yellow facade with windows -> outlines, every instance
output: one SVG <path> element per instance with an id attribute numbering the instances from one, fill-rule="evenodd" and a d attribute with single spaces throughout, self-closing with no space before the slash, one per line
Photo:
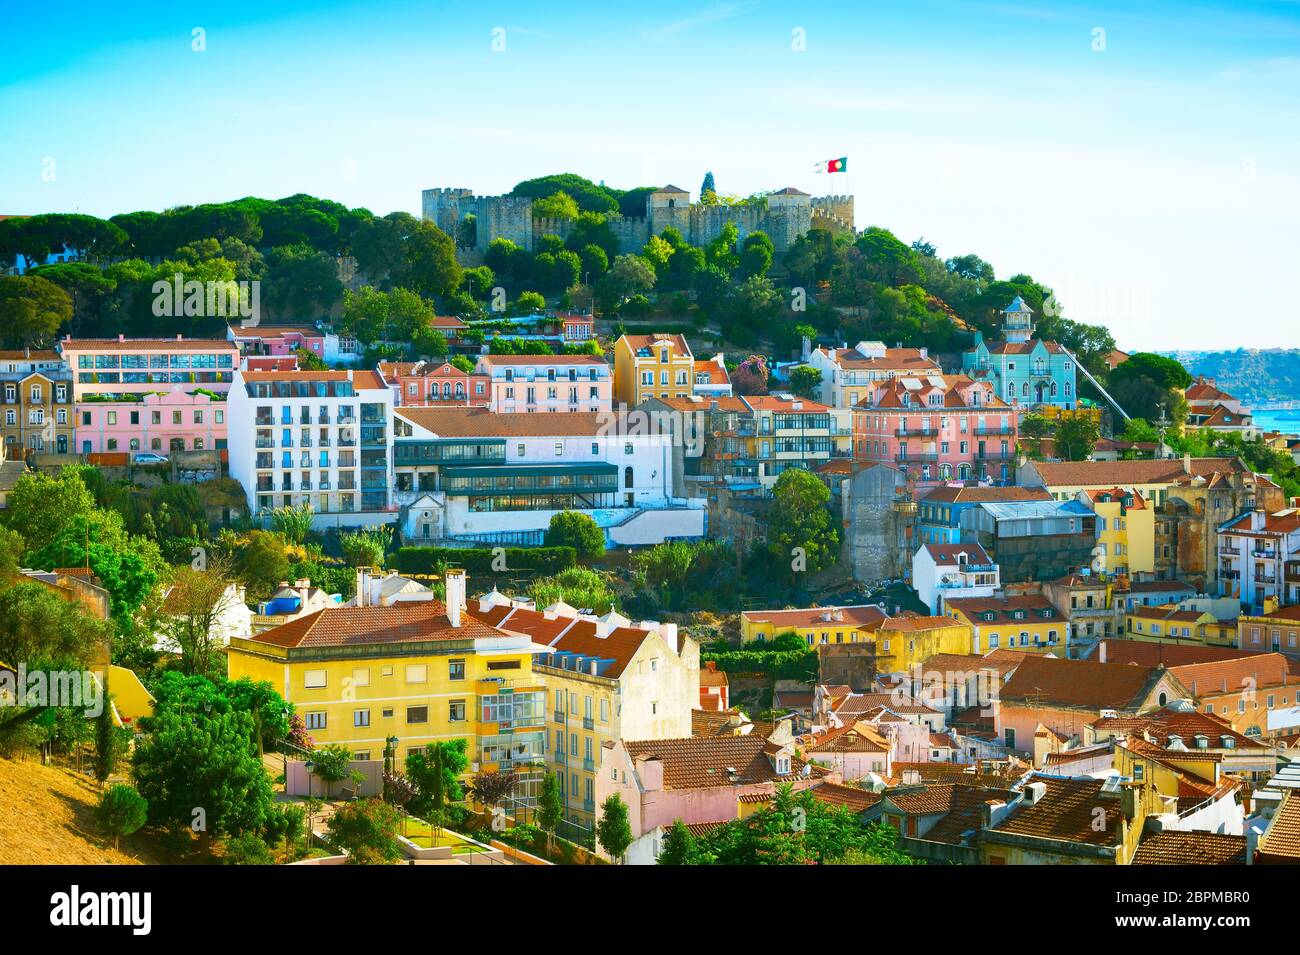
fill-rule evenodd
<path id="1" fill-rule="evenodd" d="M 268 682 L 293 705 L 317 745 L 344 744 L 358 759 L 382 760 L 393 737 L 396 767 L 403 766 L 406 757 L 432 743 L 464 737 L 472 771 L 507 769 L 526 771 L 521 796 L 535 796 L 545 755 L 545 684 L 533 671 L 534 644 L 525 637 L 508 634 L 459 613 L 453 625 L 440 601 L 397 603 L 387 607 L 331 608 L 249 638 L 231 639 L 228 655 L 229 678 Z"/>
<path id="2" fill-rule="evenodd" d="M 614 345 L 614 397 L 616 401 L 634 407 L 649 398 L 683 398 L 692 396 L 694 387 L 694 357 L 683 336 L 676 334 L 655 334 L 651 335 L 622 335 Z"/>
<path id="3" fill-rule="evenodd" d="M 876 605 L 850 606 L 767 611 L 747 611 L 742 613 L 740 624 L 742 643 L 748 644 L 758 640 L 769 642 L 782 634 L 795 633 L 809 647 L 826 644 L 861 643 L 873 638 L 875 631 L 885 619 L 885 613 Z"/>
<path id="4" fill-rule="evenodd" d="M 937 654 L 951 654 L 964 655 L 972 653 L 973 629 L 969 624 L 944 616 L 893 617 L 883 622 L 875 635 L 876 647 L 876 672 L 881 673 L 905 673 L 917 667 L 923 667 L 926 661 Z"/>
<path id="5" fill-rule="evenodd" d="M 1101 556 L 1102 566 L 1098 569 L 1109 574 L 1126 575 L 1155 572 L 1155 510 L 1139 493 L 1125 488 L 1081 493 L 1082 502 L 1093 509 L 1097 517 L 1098 545 L 1105 551 Z"/>

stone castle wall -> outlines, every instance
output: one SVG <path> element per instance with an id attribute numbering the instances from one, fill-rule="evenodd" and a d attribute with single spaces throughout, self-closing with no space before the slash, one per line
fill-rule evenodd
<path id="1" fill-rule="evenodd" d="M 769 197 L 768 202 L 731 206 L 694 203 L 667 204 L 648 197 L 645 217 L 614 215 L 608 221 L 623 252 L 638 252 L 650 237 L 670 227 L 676 228 L 689 243 L 703 247 L 716 238 L 728 222 L 735 224 L 741 240 L 755 231 L 762 231 L 772 239 L 777 255 L 786 251 L 819 220 L 838 227 L 853 228 L 853 196 L 814 197 L 782 195 Z M 474 215 L 477 224 L 475 248 L 457 250 L 465 264 L 477 264 L 494 238 L 507 238 L 531 253 L 542 235 L 553 234 L 565 239 L 573 227 L 571 220 L 532 218 L 532 198 L 509 196 L 476 196 L 466 188 L 434 188 L 422 192 L 422 216 L 453 237 L 465 216 Z"/>

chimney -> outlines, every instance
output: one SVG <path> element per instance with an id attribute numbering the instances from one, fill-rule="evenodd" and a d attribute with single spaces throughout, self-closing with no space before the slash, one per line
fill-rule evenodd
<path id="1" fill-rule="evenodd" d="M 1098 663 L 1106 663 L 1107 647 L 1107 642 L 1103 640 L 1098 644 Z"/>
<path id="2" fill-rule="evenodd" d="M 1183 457 L 1183 470 L 1185 474 L 1190 475 L 1192 474 L 1191 456 L 1190 453 L 1185 453 Z"/>
<path id="3" fill-rule="evenodd" d="M 663 764 L 656 756 L 637 756 L 634 763 L 637 774 L 641 781 L 643 790 L 647 792 L 661 791 L 663 787 Z"/>
<path id="4" fill-rule="evenodd" d="M 367 581 L 367 576 L 363 568 L 358 568 L 356 572 L 356 592 L 355 601 L 357 607 L 364 607 L 367 603 L 366 597 Z"/>
<path id="5" fill-rule="evenodd" d="M 1030 782 L 1024 789 L 1024 803 L 1031 806 L 1034 805 L 1044 797 L 1046 792 L 1046 787 L 1045 783 L 1039 782 Z"/>
<path id="6" fill-rule="evenodd" d="M 1254 826 L 1248 826 L 1246 833 L 1246 865 L 1254 865 L 1254 858 L 1258 849 L 1258 842 L 1263 833 L 1260 829 Z"/>
<path id="7" fill-rule="evenodd" d="M 447 615 L 452 627 L 457 628 L 461 627 L 462 612 L 465 608 L 466 576 L 464 569 L 448 569 L 445 573 L 445 592 Z"/>

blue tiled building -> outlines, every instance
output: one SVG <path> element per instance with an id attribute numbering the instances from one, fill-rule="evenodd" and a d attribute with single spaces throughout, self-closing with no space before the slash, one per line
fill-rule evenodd
<path id="1" fill-rule="evenodd" d="M 1059 343 L 1035 338 L 1033 310 L 1018 296 L 1002 311 L 1004 340 L 988 344 L 977 331 L 974 347 L 963 354 L 963 371 L 973 378 L 987 380 L 993 385 L 995 394 L 1017 408 L 1050 405 L 1065 409 L 1074 409 L 1078 403 L 1075 361 Z"/>

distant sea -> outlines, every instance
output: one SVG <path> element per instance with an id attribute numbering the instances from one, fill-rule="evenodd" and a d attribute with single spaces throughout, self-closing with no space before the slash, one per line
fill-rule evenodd
<path id="1" fill-rule="evenodd" d="M 1278 431 L 1291 434 L 1300 434 L 1300 408 L 1291 410 L 1261 411 L 1253 411 L 1254 425 L 1262 431 Z"/>

